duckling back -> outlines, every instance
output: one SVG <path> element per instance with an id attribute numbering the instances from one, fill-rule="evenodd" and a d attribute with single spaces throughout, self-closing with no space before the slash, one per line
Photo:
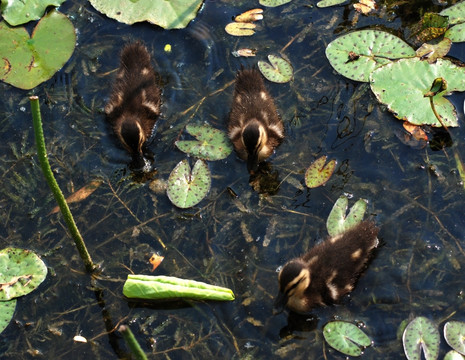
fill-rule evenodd
<path id="1" fill-rule="evenodd" d="M 135 160 L 143 160 L 143 147 L 146 140 L 150 137 L 156 121 L 160 113 L 161 97 L 161 91 L 157 84 L 158 80 L 158 76 L 151 64 L 151 57 L 146 47 L 141 42 L 135 42 L 124 47 L 121 54 L 120 64 L 110 98 L 110 100 L 104 109 L 108 119 L 112 126 L 115 133 L 123 145 L 131 154 Z"/>
<path id="2" fill-rule="evenodd" d="M 363 221 L 351 229 L 335 237 L 331 237 L 314 247 L 301 257 L 290 261 L 280 270 L 279 279 L 280 294 L 275 305 L 279 311 L 284 305 L 296 312 L 307 312 L 317 306 L 325 306 L 339 301 L 343 296 L 352 291 L 358 278 L 365 268 L 372 255 L 373 251 L 378 245 L 377 235 L 379 230 L 372 221 Z"/>
<path id="3" fill-rule="evenodd" d="M 282 121 L 278 115 L 276 107 L 272 98 L 266 88 L 262 77 L 260 73 L 255 67 L 251 69 L 241 69 L 236 76 L 235 88 L 233 97 L 233 101 L 228 123 L 228 134 L 239 157 L 247 161 L 249 173 L 255 171 L 259 163 L 269 157 L 277 146 L 281 143 L 284 137 L 284 127 Z"/>

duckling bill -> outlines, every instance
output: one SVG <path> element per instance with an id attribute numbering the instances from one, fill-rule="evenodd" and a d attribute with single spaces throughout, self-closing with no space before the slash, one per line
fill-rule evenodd
<path id="1" fill-rule="evenodd" d="M 281 143 L 284 138 L 284 128 L 283 123 L 278 115 L 276 107 L 272 98 L 266 88 L 262 77 L 259 71 L 255 68 L 249 69 L 242 69 L 236 74 L 235 88 L 233 97 L 233 101 L 228 123 L 228 134 L 239 157 L 247 161 L 248 172 L 252 174 L 257 171 L 259 163 L 263 161 L 271 155 L 276 147 Z"/>
<path id="2" fill-rule="evenodd" d="M 286 307 L 297 313 L 305 313 L 318 306 L 326 306 L 337 302 L 345 295 L 352 291 L 358 278 L 365 268 L 372 255 L 373 251 L 378 245 L 377 235 L 379 230 L 372 221 L 363 221 L 351 229 L 335 237 L 331 237 L 315 246 L 303 256 L 291 260 L 283 266 L 278 276 L 279 286 L 279 293 L 274 305 L 274 312 L 279 313 Z"/>
<path id="3" fill-rule="evenodd" d="M 126 45 L 122 50 L 119 68 L 109 101 L 105 108 L 105 112 L 115 134 L 119 139 L 124 148 L 130 153 L 133 159 L 132 164 L 134 168 L 139 169 L 145 166 L 144 156 L 145 144 L 150 137 L 160 113 L 161 97 L 161 91 L 157 84 L 159 78 L 151 63 L 151 57 L 146 47 L 140 41 Z"/>

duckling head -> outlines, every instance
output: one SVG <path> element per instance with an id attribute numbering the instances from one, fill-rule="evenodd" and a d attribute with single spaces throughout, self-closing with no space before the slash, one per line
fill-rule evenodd
<path id="1" fill-rule="evenodd" d="M 263 125 L 256 119 L 252 119 L 242 132 L 242 141 L 245 148 L 247 152 L 247 168 L 250 174 L 255 173 L 258 169 L 259 162 L 263 159 L 269 156 L 269 151 L 267 146 L 268 136 L 266 131 Z"/>
<path id="2" fill-rule="evenodd" d="M 126 149 L 131 153 L 133 160 L 131 165 L 136 169 L 144 168 L 145 162 L 143 154 L 143 146 L 146 140 L 146 137 L 138 119 L 132 116 L 129 116 L 124 118 L 116 132 L 121 142 Z"/>
<path id="3" fill-rule="evenodd" d="M 304 292 L 309 287 L 311 280 L 311 274 L 305 262 L 300 259 L 294 259 L 287 263 L 281 270 L 278 277 L 279 285 L 279 292 L 274 304 L 273 313 L 277 314 L 283 311 L 286 306 L 298 312 L 305 312 L 308 307 Z"/>

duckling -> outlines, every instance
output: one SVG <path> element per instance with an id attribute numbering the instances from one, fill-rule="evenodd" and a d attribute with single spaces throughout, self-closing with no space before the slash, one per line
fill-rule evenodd
<path id="1" fill-rule="evenodd" d="M 151 63 L 151 57 L 146 47 L 140 41 L 126 45 L 122 50 L 119 68 L 109 101 L 105 108 L 105 112 L 114 132 L 126 150 L 132 155 L 134 168 L 139 169 L 145 166 L 144 153 L 146 140 L 150 137 L 160 112 L 161 98 L 161 91 L 157 84 L 159 77 Z"/>
<path id="2" fill-rule="evenodd" d="M 279 286 L 279 293 L 274 305 L 274 312 L 279 313 L 286 307 L 297 313 L 305 313 L 317 306 L 326 306 L 339 301 L 345 295 L 352 291 L 358 278 L 365 268 L 372 255 L 373 251 L 378 245 L 377 235 L 379 230 L 372 221 L 363 221 L 345 232 L 334 237 L 331 237 L 315 246 L 301 257 L 291 260 L 283 266 L 278 276 Z"/>
<path id="3" fill-rule="evenodd" d="M 263 161 L 271 155 L 276 147 L 281 143 L 284 138 L 284 128 L 283 123 L 277 113 L 277 110 L 273 100 L 266 88 L 262 77 L 259 71 L 255 67 L 250 69 L 243 69 L 239 70 L 236 76 L 232 107 L 229 117 L 228 128 L 228 134 L 239 157 L 247 161 L 247 168 L 249 173 L 253 174 L 257 171 L 259 163 Z"/>

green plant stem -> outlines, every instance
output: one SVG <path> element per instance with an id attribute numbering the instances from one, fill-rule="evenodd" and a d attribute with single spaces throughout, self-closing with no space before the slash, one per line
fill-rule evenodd
<path id="1" fill-rule="evenodd" d="M 129 327 L 125 325 L 120 325 L 119 330 L 123 336 L 132 353 L 133 353 L 137 360 L 147 360 L 147 356 L 146 355 L 135 338 L 132 332 Z"/>
<path id="2" fill-rule="evenodd" d="M 86 247 L 83 239 L 76 225 L 67 203 L 52 172 L 48 159 L 46 150 L 41 117 L 39 101 L 38 96 L 31 96 L 30 98 L 31 109 L 33 120 L 33 124 L 39 162 L 47 182 L 59 206 L 65 221 L 81 257 L 85 264 L 86 270 L 90 272 L 94 271 L 96 268 Z"/>

